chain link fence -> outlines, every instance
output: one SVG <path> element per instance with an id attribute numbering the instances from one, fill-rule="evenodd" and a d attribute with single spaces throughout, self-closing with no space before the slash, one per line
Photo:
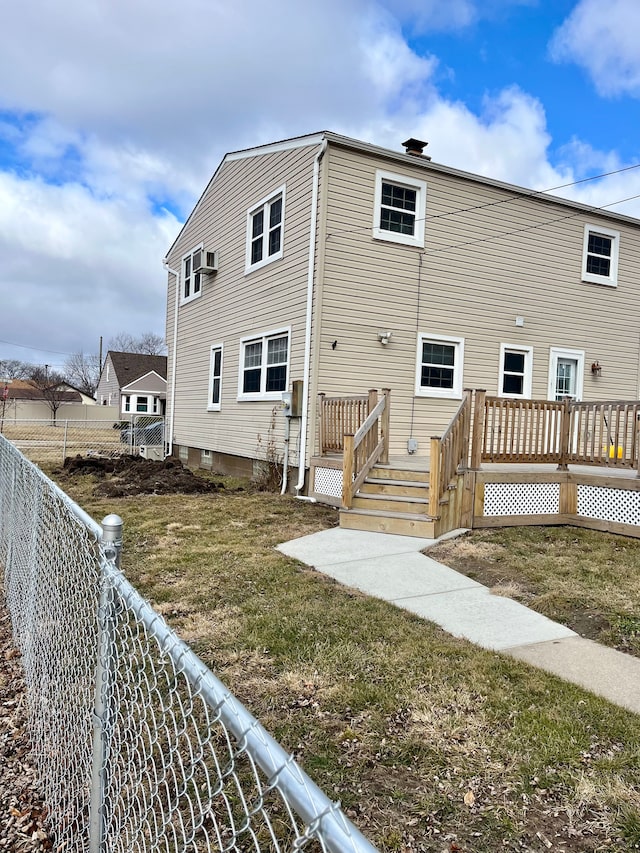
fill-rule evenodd
<path id="1" fill-rule="evenodd" d="M 5 439 L 0 436 L 0 565 L 4 567 L 4 588 L 25 670 L 32 744 L 56 849 L 71 853 L 244 851 L 325 850 L 334 853 L 376 853 L 374 848 L 292 759 L 125 579 L 117 566 L 121 519 L 109 515 L 100 527 Z"/>
<path id="2" fill-rule="evenodd" d="M 164 421 L 157 416 L 135 416 L 130 420 L 101 421 L 79 420 L 38 420 L 0 419 L 0 432 L 24 453 L 31 461 L 41 464 L 62 464 L 67 456 L 117 456 L 125 454 L 141 454 L 150 458 L 163 459 Z"/>

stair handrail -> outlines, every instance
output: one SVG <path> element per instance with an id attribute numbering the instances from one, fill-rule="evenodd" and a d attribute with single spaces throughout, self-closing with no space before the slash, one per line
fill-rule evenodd
<path id="1" fill-rule="evenodd" d="M 345 433 L 343 441 L 343 469 L 342 508 L 351 509 L 354 496 L 364 481 L 371 468 L 378 462 L 387 465 L 389 450 L 389 429 L 390 389 L 382 389 L 382 396 L 376 404 L 377 390 L 370 391 L 370 414 L 354 434 Z"/>
<path id="2" fill-rule="evenodd" d="M 471 428 L 471 410 L 472 392 L 469 388 L 463 391 L 463 399 L 457 411 L 442 436 L 431 436 L 431 443 L 429 478 L 429 515 L 433 518 L 437 518 L 440 514 L 440 503 L 454 478 L 460 470 L 468 468 L 469 460 L 469 447 Z"/>

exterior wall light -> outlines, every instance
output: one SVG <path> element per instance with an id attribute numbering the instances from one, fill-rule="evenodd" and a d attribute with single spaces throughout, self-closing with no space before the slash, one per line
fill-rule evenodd
<path id="1" fill-rule="evenodd" d="M 591 371 L 594 376 L 600 376 L 602 371 L 602 366 L 598 363 L 600 362 L 596 361 L 592 363 L 591 367 Z"/>
<path id="2" fill-rule="evenodd" d="M 378 331 L 377 337 L 380 343 L 385 346 L 388 344 L 392 336 L 392 331 Z"/>

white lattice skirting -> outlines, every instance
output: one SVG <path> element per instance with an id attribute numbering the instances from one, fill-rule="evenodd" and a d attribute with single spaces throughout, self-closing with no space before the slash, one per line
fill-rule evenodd
<path id="1" fill-rule="evenodd" d="M 640 526 L 640 492 L 631 490 L 578 485 L 577 490 L 577 515 L 595 519 L 633 525 Z"/>
<path id="2" fill-rule="evenodd" d="M 484 516 L 506 516 L 554 514 L 559 513 L 560 487 L 557 483 L 516 484 L 512 483 L 486 483 L 484 487 Z"/>
<path id="3" fill-rule="evenodd" d="M 314 475 L 314 492 L 319 495 L 325 495 L 335 497 L 341 497 L 342 493 L 342 489 L 343 473 L 341 469 L 316 467 Z"/>

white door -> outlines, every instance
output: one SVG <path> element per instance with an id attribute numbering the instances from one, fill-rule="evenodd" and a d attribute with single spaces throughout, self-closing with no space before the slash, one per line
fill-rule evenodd
<path id="1" fill-rule="evenodd" d="M 555 399 L 559 401 L 568 398 L 575 400 L 576 396 L 577 381 L 578 363 L 577 359 L 569 358 L 558 358 L 556 366 L 555 389 Z"/>

